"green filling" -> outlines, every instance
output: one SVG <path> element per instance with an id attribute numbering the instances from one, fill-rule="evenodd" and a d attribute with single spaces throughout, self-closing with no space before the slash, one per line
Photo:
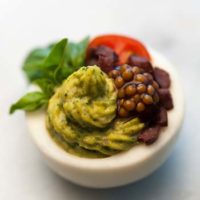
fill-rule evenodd
<path id="1" fill-rule="evenodd" d="M 122 151 L 130 149 L 133 145 L 137 144 L 137 134 L 144 128 L 144 124 L 137 118 L 132 119 L 128 121 L 116 120 L 117 98 L 117 94 L 112 80 L 96 66 L 90 67 L 83 67 L 69 77 L 68 78 L 56 92 L 49 102 L 47 116 L 47 127 L 52 137 L 63 149 L 72 154 L 83 157 L 98 158 L 110 156 Z"/>

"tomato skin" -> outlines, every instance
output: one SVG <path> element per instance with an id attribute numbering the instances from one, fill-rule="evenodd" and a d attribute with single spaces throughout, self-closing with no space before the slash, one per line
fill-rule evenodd
<path id="1" fill-rule="evenodd" d="M 88 48 L 92 48 L 96 47 L 100 45 L 104 45 L 109 47 L 115 51 L 118 54 L 119 58 L 119 64 L 123 64 L 126 63 L 127 60 L 130 55 L 133 54 L 147 58 L 148 60 L 152 60 L 151 59 L 150 55 L 146 48 L 142 43 L 135 39 L 126 36 L 111 34 L 107 34 L 109 35 L 102 35 L 95 38 L 91 41 L 88 47 Z"/>

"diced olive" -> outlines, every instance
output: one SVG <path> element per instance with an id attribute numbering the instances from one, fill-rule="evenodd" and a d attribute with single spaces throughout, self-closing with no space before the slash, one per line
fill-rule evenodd
<path id="1" fill-rule="evenodd" d="M 119 59 L 118 60 L 118 56 L 114 51 L 114 50 L 107 46 L 103 45 L 100 45 L 94 48 L 90 48 L 88 49 L 88 53 L 86 57 L 86 65 L 90 66 L 95 65 L 99 66 L 103 71 L 107 73 L 113 70 L 113 66 L 116 66 Z"/>
<path id="2" fill-rule="evenodd" d="M 160 99 L 160 104 L 168 110 L 172 109 L 174 107 L 173 105 L 173 101 L 170 91 L 167 89 L 163 89 L 165 88 L 161 89 L 158 90 Z"/>
<path id="3" fill-rule="evenodd" d="M 160 125 L 163 126 L 167 126 L 168 124 L 168 118 L 166 109 L 164 107 L 160 107 L 159 111 L 156 113 L 155 123 Z"/>
<path id="4" fill-rule="evenodd" d="M 137 66 L 141 68 L 145 71 L 151 73 L 153 73 L 153 68 L 150 62 L 147 58 L 141 56 L 135 55 L 131 55 L 130 57 L 129 55 L 128 64 L 130 64 L 132 66 Z"/>
<path id="5" fill-rule="evenodd" d="M 155 125 L 155 126 L 147 128 L 148 129 L 144 129 L 138 137 L 138 140 L 147 144 L 151 144 L 155 142 L 157 139 L 159 135 L 160 127 L 159 125 Z"/>
<path id="6" fill-rule="evenodd" d="M 161 88 L 169 88 L 170 84 L 171 80 L 170 82 L 170 77 L 168 73 L 169 72 L 167 72 L 164 70 L 156 67 L 154 70 L 154 76 L 156 81 L 157 81 Z"/>

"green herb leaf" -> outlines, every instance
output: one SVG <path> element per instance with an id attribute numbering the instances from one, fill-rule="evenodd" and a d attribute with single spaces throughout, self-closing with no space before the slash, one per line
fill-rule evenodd
<path id="1" fill-rule="evenodd" d="M 66 67 L 61 67 L 61 66 L 57 68 L 54 73 L 54 79 L 57 84 L 60 85 L 62 82 L 64 80 L 71 74 L 75 71 L 71 68 L 69 67 L 64 66 Z"/>
<path id="2" fill-rule="evenodd" d="M 14 113 L 16 110 L 21 109 L 25 110 L 26 111 L 33 111 L 41 107 L 47 103 L 48 101 L 48 99 L 44 93 L 40 92 L 31 92 L 29 93 L 28 93 L 17 101 L 16 103 L 11 106 L 10 110 L 10 114 Z"/>
<path id="3" fill-rule="evenodd" d="M 38 79 L 33 82 L 37 85 L 38 85 L 45 95 L 49 98 L 54 94 L 54 89 L 55 91 L 56 86 L 51 80 L 44 78 L 40 78 L 42 79 Z"/>
<path id="4" fill-rule="evenodd" d="M 66 49 L 65 53 L 64 62 L 56 69 L 54 73 L 54 77 L 55 81 L 59 84 L 61 84 L 63 80 L 67 78 L 68 76 L 81 67 L 85 65 L 86 49 L 88 45 L 89 39 L 89 37 L 87 37 L 77 43 L 69 42 Z"/>
<path id="5" fill-rule="evenodd" d="M 67 39 L 62 39 L 61 41 L 56 44 L 55 44 L 43 49 L 37 49 L 31 52 L 27 58 L 24 64 L 23 69 L 25 72 L 28 78 L 31 82 L 41 78 L 45 78 L 54 81 L 54 77 L 53 76 L 55 70 L 60 64 L 64 62 L 65 51 L 67 43 Z"/>
<path id="6" fill-rule="evenodd" d="M 44 61 L 43 65 L 46 69 L 46 67 L 57 66 L 62 62 L 64 61 L 65 50 L 67 43 L 67 39 L 63 39 L 55 45 L 52 49 L 48 56 L 46 57 Z"/>
<path id="7" fill-rule="evenodd" d="M 84 66 L 85 62 L 86 53 L 86 49 L 88 45 L 89 39 L 89 37 L 84 38 L 84 39 L 77 43 L 69 42 L 67 46 L 66 55 L 66 59 L 68 66 L 72 66 L 76 71 L 79 67 Z"/>
<path id="8" fill-rule="evenodd" d="M 30 52 L 25 61 L 23 65 L 23 69 L 27 76 L 30 81 L 33 81 L 40 78 L 45 76 L 45 74 L 42 68 L 42 64 L 44 60 L 48 55 L 52 49 L 53 47 L 53 45 L 51 45 L 46 48 L 42 48 L 36 49 Z"/>
<path id="9" fill-rule="evenodd" d="M 55 88 L 59 86 L 62 82 L 65 79 L 76 70 L 85 65 L 86 50 L 89 41 L 89 37 L 88 37 L 77 43 L 72 42 L 67 44 L 67 39 L 63 39 L 57 43 L 52 44 L 45 48 L 39 48 L 32 51 L 27 57 L 23 65 L 23 69 L 29 81 L 35 83 L 41 88 L 42 92 L 38 92 L 28 93 L 17 102 L 10 107 L 10 113 L 14 112 L 18 109 L 22 109 L 28 111 L 36 110 L 48 102 L 48 99 L 54 94 Z"/>

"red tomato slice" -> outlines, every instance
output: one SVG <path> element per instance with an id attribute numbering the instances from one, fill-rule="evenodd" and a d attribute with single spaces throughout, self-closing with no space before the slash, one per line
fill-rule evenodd
<path id="1" fill-rule="evenodd" d="M 119 64 L 123 64 L 127 62 L 128 57 L 132 54 L 133 54 L 144 57 L 150 60 L 150 55 L 149 53 L 143 44 L 137 40 L 129 37 L 118 35 L 112 35 L 108 34 L 110 35 L 105 35 L 99 36 L 93 39 L 90 43 L 88 48 L 100 46 L 98 45 L 104 45 L 109 47 L 115 51 L 118 54 L 119 58 Z"/>

